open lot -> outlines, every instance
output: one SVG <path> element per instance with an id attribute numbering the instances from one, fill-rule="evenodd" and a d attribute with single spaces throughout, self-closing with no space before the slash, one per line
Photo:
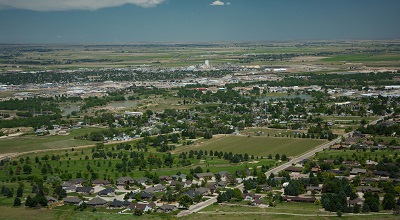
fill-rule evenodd
<path id="1" fill-rule="evenodd" d="M 70 135 L 63 135 L 45 136 L 29 135 L 18 137 L 12 137 L 4 139 L 0 139 L 0 154 L 9 153 L 15 153 L 22 152 L 39 150 L 48 149 L 55 149 L 69 147 L 85 145 L 94 144 L 94 142 L 85 140 L 78 140 L 73 138 L 78 136 L 95 131 L 102 129 L 100 128 L 82 128 L 80 129 L 75 129 L 71 131 Z"/>

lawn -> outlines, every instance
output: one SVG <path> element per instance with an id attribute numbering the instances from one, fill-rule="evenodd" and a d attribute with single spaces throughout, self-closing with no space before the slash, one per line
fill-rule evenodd
<path id="1" fill-rule="evenodd" d="M 208 150 L 237 153 L 242 154 L 247 153 L 250 155 L 267 157 L 270 154 L 274 155 L 279 153 L 280 154 L 285 154 L 288 156 L 296 156 L 306 152 L 326 142 L 325 140 L 311 139 L 289 138 L 262 137 L 256 136 L 250 136 L 252 137 L 237 135 L 227 135 L 220 138 L 216 138 L 199 145 L 195 146 L 186 147 L 178 148 L 176 152 L 180 152 L 192 150 Z"/>
<path id="2" fill-rule="evenodd" d="M 55 149 L 76 146 L 87 145 L 92 144 L 95 142 L 84 140 L 77 140 L 73 137 L 84 135 L 82 134 L 88 133 L 102 129 L 100 128 L 82 128 L 80 129 L 76 129 L 71 131 L 70 135 L 41 136 L 33 135 L 29 135 L 18 137 L 9 138 L 0 140 L 0 154 L 7 153 L 13 153 L 30 151 L 46 149 Z"/>

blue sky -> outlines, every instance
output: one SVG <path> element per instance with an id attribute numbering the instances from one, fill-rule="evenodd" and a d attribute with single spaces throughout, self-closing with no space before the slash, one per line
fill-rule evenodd
<path id="1" fill-rule="evenodd" d="M 290 40 L 337 39 L 389 39 L 400 38 L 400 0 L 223 0 L 219 1 L 209 0 L 0 0 L 0 43 L 125 43 L 148 42 L 190 42 Z"/>

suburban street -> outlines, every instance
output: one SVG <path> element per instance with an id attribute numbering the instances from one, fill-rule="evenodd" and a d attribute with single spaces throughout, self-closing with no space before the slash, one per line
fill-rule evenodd
<path id="1" fill-rule="evenodd" d="M 315 153 L 322 151 L 328 148 L 337 143 L 341 142 L 342 137 L 348 138 L 348 137 L 352 136 L 353 132 L 349 132 L 342 135 L 337 138 L 314 149 L 299 156 L 294 158 L 287 162 L 270 170 L 265 173 L 267 177 L 268 178 L 271 173 L 277 174 L 279 172 L 291 166 L 294 164 L 298 163 L 305 159 L 309 158 L 315 155 Z M 210 199 L 204 202 L 193 205 L 187 210 L 182 211 L 176 216 L 180 217 L 188 215 L 197 212 L 206 207 L 218 201 L 216 197 L 211 197 Z M 371 125 L 377 124 L 377 122 L 382 119 L 381 118 L 376 120 L 369 123 Z M 234 188 L 238 188 L 242 190 L 243 190 L 243 184 L 238 185 Z"/>

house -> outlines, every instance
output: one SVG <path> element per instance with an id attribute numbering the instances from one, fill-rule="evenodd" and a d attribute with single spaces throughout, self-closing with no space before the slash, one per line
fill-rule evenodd
<path id="1" fill-rule="evenodd" d="M 132 210 L 138 209 L 143 211 L 144 212 L 150 211 L 153 210 L 154 207 L 156 207 L 155 203 L 151 202 L 153 203 L 132 203 L 129 205 L 129 209 Z"/>
<path id="2" fill-rule="evenodd" d="M 400 150 L 400 146 L 391 146 L 388 148 L 391 148 L 393 150 Z"/>
<path id="3" fill-rule="evenodd" d="M 357 187 L 356 190 L 358 192 L 368 192 L 366 191 L 377 192 L 377 193 L 381 192 L 381 189 L 380 188 L 376 188 L 369 186 L 360 186 L 362 187 Z"/>
<path id="4" fill-rule="evenodd" d="M 151 199 L 154 195 L 152 193 L 144 192 L 140 192 L 140 195 L 141 199 L 148 200 L 146 199 Z"/>
<path id="5" fill-rule="evenodd" d="M 160 176 L 159 179 L 161 181 L 171 182 L 172 180 L 172 178 L 168 176 Z"/>
<path id="6" fill-rule="evenodd" d="M 225 181 L 220 181 L 215 183 L 215 187 L 220 188 L 225 188 L 227 186 L 227 182 Z"/>
<path id="7" fill-rule="evenodd" d="M 360 166 L 360 163 L 357 161 L 343 161 L 342 164 L 344 165 L 359 166 Z"/>
<path id="8" fill-rule="evenodd" d="M 340 170 L 334 169 L 336 170 L 329 170 L 326 172 L 330 173 L 339 174 L 344 174 L 345 171 L 344 170 Z"/>
<path id="9" fill-rule="evenodd" d="M 72 186 L 64 187 L 63 188 L 67 193 L 76 192 L 76 190 L 77 186 L 75 185 L 70 185 Z"/>
<path id="10" fill-rule="evenodd" d="M 377 176 L 386 177 L 387 177 L 391 174 L 387 171 L 373 171 L 373 174 Z"/>
<path id="11" fill-rule="evenodd" d="M 80 205 L 83 203 L 83 199 L 82 201 L 79 197 L 75 196 L 71 196 L 64 198 L 63 202 L 65 203 L 63 204 L 68 204 L 75 205 L 79 206 Z"/>
<path id="12" fill-rule="evenodd" d="M 85 181 L 85 179 L 81 178 L 76 178 L 78 179 L 71 180 L 69 181 L 76 185 L 82 185 Z"/>
<path id="13" fill-rule="evenodd" d="M 98 179 L 93 181 L 92 180 L 92 184 L 99 186 L 105 186 L 110 185 L 110 182 L 108 180 L 104 180 Z"/>
<path id="14" fill-rule="evenodd" d="M 152 181 L 150 179 L 146 177 L 141 177 L 143 178 L 134 179 L 134 183 L 135 182 L 138 184 L 145 186 L 147 182 L 148 182 Z"/>
<path id="15" fill-rule="evenodd" d="M 311 172 L 316 173 L 322 170 L 318 167 L 312 167 L 311 170 Z"/>
<path id="16" fill-rule="evenodd" d="M 212 179 L 214 176 L 214 174 L 212 173 L 198 173 L 194 174 L 194 177 L 200 180 Z"/>
<path id="17" fill-rule="evenodd" d="M 349 200 L 348 202 L 349 206 L 353 207 L 353 206 L 357 205 L 362 206 L 364 202 L 365 199 L 363 198 L 356 198 L 352 200 Z"/>
<path id="18" fill-rule="evenodd" d="M 374 161 L 370 160 L 366 160 L 365 164 L 366 162 L 366 165 L 378 165 L 378 163 Z"/>
<path id="19" fill-rule="evenodd" d="M 99 206 L 105 206 L 108 202 L 105 200 L 99 197 L 96 197 L 92 199 L 87 202 L 87 205 L 96 207 Z"/>
<path id="20" fill-rule="evenodd" d="M 311 195 L 312 191 L 318 192 L 321 192 L 322 188 L 323 187 L 315 186 L 307 186 L 306 189 L 306 191 L 310 193 Z"/>
<path id="21" fill-rule="evenodd" d="M 359 131 L 354 131 L 353 133 L 353 137 L 363 138 L 366 136 L 363 134 Z"/>
<path id="22" fill-rule="evenodd" d="M 195 190 L 195 194 L 204 195 L 208 194 L 210 193 L 210 189 L 205 187 L 201 187 Z"/>
<path id="23" fill-rule="evenodd" d="M 248 169 L 244 170 L 237 170 L 236 169 L 235 174 L 237 177 L 241 177 L 244 176 L 242 175 L 249 176 L 251 175 L 251 171 Z"/>
<path id="24" fill-rule="evenodd" d="M 133 179 L 130 177 L 121 177 L 116 180 L 116 185 L 126 185 L 124 184 L 129 185 L 132 183 L 133 183 Z"/>
<path id="25" fill-rule="evenodd" d="M 270 192 L 272 189 L 272 187 L 270 186 L 262 185 L 261 188 L 264 192 Z"/>
<path id="26" fill-rule="evenodd" d="M 111 196 L 115 195 L 115 189 L 113 188 L 106 188 L 98 192 L 98 195 L 101 196 Z"/>
<path id="27" fill-rule="evenodd" d="M 367 146 L 366 145 L 356 144 L 355 146 L 354 144 L 354 149 L 359 150 L 363 150 L 367 149 Z"/>
<path id="28" fill-rule="evenodd" d="M 178 175 L 174 175 L 170 176 L 173 178 L 171 179 L 178 180 L 179 180 L 179 177 L 182 181 L 186 180 L 187 176 L 186 174 L 182 174 Z"/>
<path id="29" fill-rule="evenodd" d="M 290 166 L 289 168 L 288 166 L 285 170 L 285 171 L 290 172 L 302 172 L 303 169 L 301 167 Z"/>
<path id="30" fill-rule="evenodd" d="M 190 187 L 192 185 L 192 181 L 189 180 L 184 182 L 177 181 L 173 180 L 172 182 L 171 180 L 170 186 L 173 187 L 177 187 L 175 186 L 180 185 L 184 188 Z"/>
<path id="31" fill-rule="evenodd" d="M 46 196 L 46 201 L 47 199 L 48 204 L 55 204 L 59 201 L 53 197 L 49 196 Z"/>
<path id="32" fill-rule="evenodd" d="M 76 189 L 76 193 L 85 194 L 89 194 L 94 192 L 94 188 L 92 187 L 77 187 Z"/>
<path id="33" fill-rule="evenodd" d="M 168 213 L 172 211 L 174 211 L 178 208 L 176 206 L 167 204 L 165 204 L 163 205 L 158 207 L 158 210 L 161 212 Z"/>
<path id="34" fill-rule="evenodd" d="M 332 150 L 340 150 L 344 148 L 344 146 L 339 144 L 336 144 L 330 147 Z"/>
<path id="35" fill-rule="evenodd" d="M 195 191 L 193 190 L 189 190 L 187 191 L 182 193 L 182 195 L 187 195 L 192 198 L 196 195 Z"/>
<path id="36" fill-rule="evenodd" d="M 206 187 L 207 188 L 209 189 L 211 194 L 213 194 L 215 192 L 216 188 L 215 184 L 207 184 Z"/>
<path id="37" fill-rule="evenodd" d="M 315 197 L 305 197 L 293 196 L 295 197 L 290 196 L 286 196 L 285 198 L 284 196 L 284 200 L 288 202 L 308 202 L 313 203 L 317 200 L 316 199 Z"/>
<path id="38" fill-rule="evenodd" d="M 262 204 L 262 201 L 259 199 L 254 199 L 251 203 L 252 206 L 258 206 Z"/>
<path id="39" fill-rule="evenodd" d="M 225 180 L 230 176 L 232 175 L 227 171 L 220 171 L 216 174 L 218 174 L 222 177 L 220 178 Z"/>
<path id="40" fill-rule="evenodd" d="M 243 200 L 248 201 L 252 201 L 253 199 L 254 194 L 255 196 L 254 192 L 250 192 L 246 194 L 242 194 Z"/>
<path id="41" fill-rule="evenodd" d="M 112 208 L 122 208 L 127 207 L 132 203 L 128 201 L 121 201 L 114 199 L 114 201 L 109 204 L 109 207 Z"/>
<path id="42" fill-rule="evenodd" d="M 289 174 L 290 178 L 295 180 L 300 179 L 309 179 L 309 174 L 305 174 L 296 172 L 293 172 Z"/>
<path id="43" fill-rule="evenodd" d="M 361 174 L 365 174 L 367 172 L 366 169 L 354 168 L 350 171 L 350 174 L 354 175 Z"/>
<path id="44" fill-rule="evenodd" d="M 143 191 L 147 193 L 152 193 L 161 192 L 166 190 L 166 186 L 162 185 L 156 185 L 158 186 L 150 187 L 147 188 Z"/>

